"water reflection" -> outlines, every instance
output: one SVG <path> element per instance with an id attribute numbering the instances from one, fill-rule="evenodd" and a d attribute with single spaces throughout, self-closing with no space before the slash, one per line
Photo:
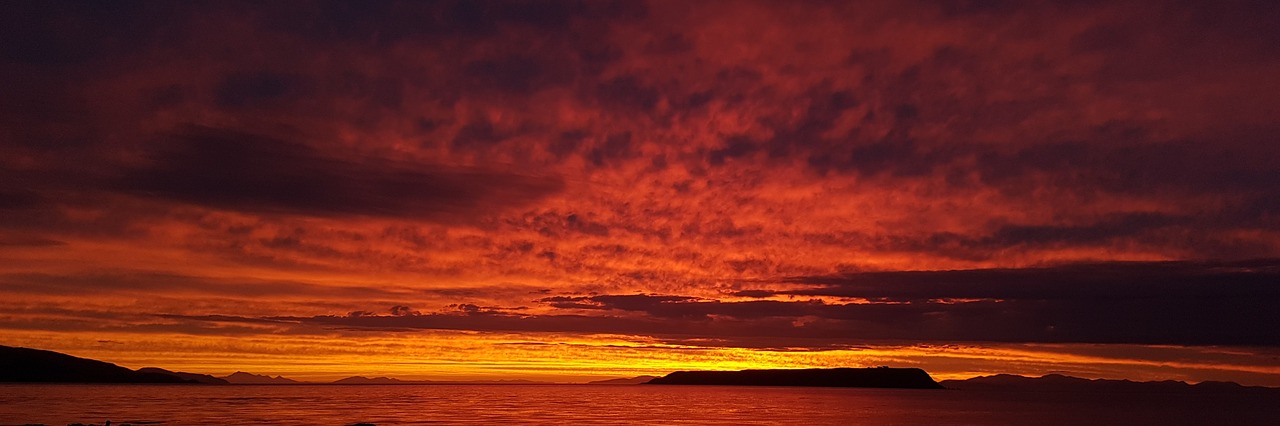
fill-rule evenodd
<path id="1" fill-rule="evenodd" d="M 926 425 L 967 424 L 1275 424 L 1280 418 L 1280 406 L 1246 395 L 1098 394 L 983 392 L 977 391 L 618 385 L 495 385 L 314 386 L 30 385 L 0 385 L 0 424 L 42 423 L 50 425 L 119 423 L 180 425 L 349 424 L 368 423 L 379 425 L 458 424 L 686 424 L 709 425 L 822 424 Z"/>

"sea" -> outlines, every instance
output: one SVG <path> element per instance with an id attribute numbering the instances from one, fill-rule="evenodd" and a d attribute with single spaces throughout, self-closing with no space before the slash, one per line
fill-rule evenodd
<path id="1" fill-rule="evenodd" d="M 1013 392 L 995 391 L 649 385 L 235 385 L 120 385 L 0 384 L 0 425 L 65 425 L 69 424 L 198 425 L 434 425 L 438 424 L 537 425 L 1280 425 L 1280 399 L 1274 394 Z"/>

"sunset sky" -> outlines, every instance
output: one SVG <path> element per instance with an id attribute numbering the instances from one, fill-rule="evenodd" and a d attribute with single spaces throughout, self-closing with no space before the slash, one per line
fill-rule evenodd
<path id="1" fill-rule="evenodd" d="M 1280 24 L 1280 3 L 1269 1 L 674 1 L 386 2 L 3 2 L 0 14 L 0 344 L 53 350 L 116 363 L 223 375 L 240 370 L 314 381 L 358 375 L 426 379 L 516 379 L 580 381 L 697 369 L 893 366 L 924 368 L 939 379 L 999 373 L 1163 380 L 1227 380 L 1280 387 Z"/>

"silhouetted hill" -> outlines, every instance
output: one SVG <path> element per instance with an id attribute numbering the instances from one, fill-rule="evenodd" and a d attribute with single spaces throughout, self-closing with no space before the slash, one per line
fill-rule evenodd
<path id="1" fill-rule="evenodd" d="M 1274 392 L 1280 395 L 1280 388 L 1274 388 L 1250 386 L 1243 386 L 1233 382 L 1223 382 L 1209 381 L 1193 384 L 1173 380 L 1140 382 L 1125 380 L 1099 379 L 1086 379 L 1056 374 L 1046 375 L 1038 378 L 1006 374 L 977 377 L 964 380 L 946 380 L 940 383 L 946 388 L 964 390 L 1035 391 L 1062 392 L 1094 392 L 1161 393 L 1194 392 L 1228 393 L 1243 392 Z"/>
<path id="2" fill-rule="evenodd" d="M 223 379 L 215 377 L 211 375 L 194 373 L 176 372 L 154 367 L 146 367 L 135 370 L 142 373 L 151 373 L 164 374 L 180 378 L 186 381 L 194 382 L 204 384 L 217 384 L 224 385 L 230 383 Z"/>
<path id="3" fill-rule="evenodd" d="M 725 371 L 679 371 L 651 380 L 646 384 L 710 385 L 757 386 L 794 386 L 931 389 L 943 388 L 923 370 L 915 368 L 892 368 L 880 367 L 872 368 L 796 369 Z"/>
<path id="4" fill-rule="evenodd" d="M 644 384 L 656 378 L 655 376 L 644 375 L 631 378 L 620 378 L 592 381 L 586 384 L 607 384 L 611 385 L 626 384 Z"/>
<path id="5" fill-rule="evenodd" d="M 77 357 L 50 351 L 16 347 L 0 346 L 0 382 L 84 383 L 192 383 L 184 379 L 173 375 L 150 372 L 138 372 L 110 363 Z"/>
<path id="6" fill-rule="evenodd" d="M 431 383 L 433 382 L 415 381 L 407 381 L 393 378 L 383 377 L 370 378 L 361 376 L 352 376 L 332 382 L 332 384 L 355 385 L 377 385 L 400 384 L 422 384 Z"/>
<path id="7" fill-rule="evenodd" d="M 232 384 L 300 384 L 300 382 L 280 376 L 270 377 L 271 376 L 253 374 L 244 372 L 236 372 L 222 378 Z"/>

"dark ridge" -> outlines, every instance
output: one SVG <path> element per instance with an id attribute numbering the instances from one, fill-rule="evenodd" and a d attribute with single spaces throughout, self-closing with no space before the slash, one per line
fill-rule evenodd
<path id="1" fill-rule="evenodd" d="M 230 375 L 220 378 L 232 384 L 300 384 L 301 382 L 287 378 L 278 375 L 274 377 L 237 371 Z"/>
<path id="2" fill-rule="evenodd" d="M 646 384 L 705 385 L 750 386 L 790 386 L 924 389 L 944 389 L 923 370 L 916 368 L 896 368 L 878 367 L 876 368 L 853 368 L 773 370 L 713 371 L 679 371 L 651 380 Z"/>
<path id="3" fill-rule="evenodd" d="M 352 376 L 332 382 L 332 384 L 357 385 L 376 385 L 399 384 L 408 384 L 431 383 L 428 381 L 421 381 L 417 383 L 413 381 L 406 381 L 394 378 L 382 377 L 370 378 L 362 376 Z"/>
<path id="4" fill-rule="evenodd" d="M 0 346 L 0 382 L 53 383 L 194 383 L 180 377 L 168 374 L 149 372 L 139 372 L 105 362 L 81 358 L 55 352 L 35 349 Z"/>
<path id="5" fill-rule="evenodd" d="M 644 384 L 656 378 L 655 376 L 642 375 L 630 378 L 620 378 L 591 381 L 586 384 L 604 384 L 608 385 L 639 384 Z"/>
<path id="6" fill-rule="evenodd" d="M 140 373 L 151 373 L 164 374 L 180 378 L 187 381 L 205 384 L 217 384 L 222 385 L 231 384 L 228 381 L 211 375 L 194 373 L 176 372 L 154 367 L 146 367 L 135 370 Z"/>

